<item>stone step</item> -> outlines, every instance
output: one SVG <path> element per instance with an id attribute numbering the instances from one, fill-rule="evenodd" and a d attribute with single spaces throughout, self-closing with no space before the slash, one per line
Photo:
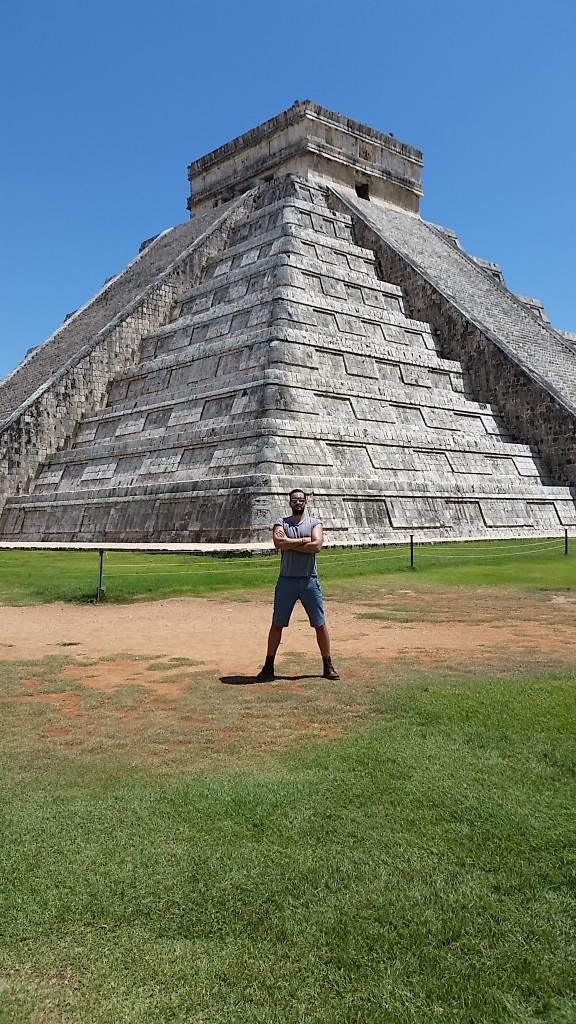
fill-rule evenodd
<path id="1" fill-rule="evenodd" d="M 313 259 L 294 243 L 285 239 L 281 251 L 272 251 L 263 256 L 256 250 L 258 258 L 246 266 L 230 270 L 222 280 L 209 277 L 183 294 L 174 315 L 174 319 L 194 313 L 204 312 L 213 306 L 236 301 L 259 290 L 263 291 L 280 283 L 296 288 L 324 292 L 327 296 L 339 298 L 357 305 L 374 306 L 404 312 L 402 290 L 394 285 L 353 271 L 330 267 L 317 259 Z M 392 299 L 392 303 L 383 302 L 384 297 Z"/>
<path id="2" fill-rule="evenodd" d="M 174 353 L 182 352 L 187 358 L 187 348 L 192 345 L 197 357 L 226 353 L 263 342 L 291 343 L 316 349 L 373 357 L 381 364 L 389 361 L 436 367 L 462 377 L 462 367 L 459 361 L 445 358 L 438 353 L 436 340 L 428 325 L 391 313 L 379 322 L 364 320 L 364 336 L 342 332 L 334 333 L 335 319 L 323 309 L 315 307 L 314 324 L 297 322 L 292 326 L 291 321 L 286 319 L 263 326 L 249 326 L 252 307 L 248 307 L 243 313 L 235 312 L 238 322 L 232 330 L 235 319 L 223 316 L 220 322 L 204 317 L 179 319 L 144 339 L 141 348 L 141 362 L 125 371 L 126 376 L 141 373 L 145 363 L 152 368 L 155 360 L 167 360 L 161 365 L 170 365 Z M 332 330 L 322 327 L 328 321 Z M 269 318 L 273 320 L 273 308 Z"/>
<path id="3" fill-rule="evenodd" d="M 531 456 L 530 446 L 510 440 L 498 418 L 490 412 L 477 416 L 462 412 L 450 419 L 454 427 L 439 428 L 437 416 L 427 414 L 419 418 L 411 415 L 409 406 L 398 407 L 397 420 L 384 419 L 371 421 L 369 433 L 366 423 L 350 416 L 341 417 L 336 406 L 323 405 L 321 414 L 300 418 L 300 408 L 280 412 L 275 404 L 266 410 L 267 415 L 259 419 L 227 414 L 199 421 L 199 406 L 194 406 L 189 420 L 184 418 L 185 409 L 183 400 L 177 405 L 159 408 L 163 414 L 169 409 L 174 433 L 185 433 L 190 440 L 197 439 L 197 443 L 210 443 L 220 429 L 227 435 L 266 434 L 278 429 L 280 436 L 309 436 L 323 440 L 347 438 L 351 444 L 391 444 L 443 450 L 496 451 L 511 452 Z M 86 460 L 91 452 L 108 451 L 110 445 L 119 444 L 121 450 L 132 450 L 124 446 L 134 445 L 140 449 L 142 438 L 130 440 L 129 431 L 120 438 L 109 436 L 88 447 L 81 445 L 52 454 L 51 461 L 68 460 L 78 457 Z M 157 446 L 157 438 L 149 431 L 144 442 L 152 448 Z M 93 420 L 87 430 L 97 429 L 98 421 Z M 233 401 L 244 397 L 231 395 Z M 166 439 L 166 425 L 162 436 Z M 338 401 L 327 395 L 329 401 Z"/>
<path id="4" fill-rule="evenodd" d="M 115 431 L 124 434 L 168 425 L 173 411 L 179 423 L 188 408 L 194 409 L 194 420 L 200 419 L 205 403 L 215 399 L 231 397 L 242 405 L 238 412 L 244 414 L 251 409 L 260 410 L 264 401 L 267 408 L 277 396 L 276 392 L 268 402 L 262 389 L 278 386 L 284 389 L 281 394 L 284 409 L 289 408 L 314 416 L 323 414 L 327 411 L 346 413 L 352 419 L 383 421 L 393 423 L 405 422 L 411 408 L 421 412 L 426 424 L 437 411 L 436 426 L 442 426 L 445 413 L 472 417 L 457 424 L 459 429 L 478 428 L 475 418 L 481 419 L 484 431 L 502 434 L 502 429 L 492 407 L 472 401 L 460 392 L 434 386 L 429 376 L 423 380 L 420 370 L 414 378 L 405 367 L 398 368 L 398 382 L 374 380 L 359 376 L 328 377 L 292 363 L 290 370 L 277 366 L 264 369 L 256 367 L 244 371 L 242 380 L 239 384 L 234 367 L 232 373 L 217 375 L 209 380 L 189 381 L 182 386 L 142 397 L 124 408 L 108 407 L 83 420 L 74 438 L 74 446 L 91 442 L 95 436 L 108 436 Z M 329 405 L 332 400 L 343 403 L 342 407 Z"/>
<path id="5" fill-rule="evenodd" d="M 70 533 L 85 541 L 104 534 L 111 541 L 128 541 L 139 534 L 151 517 L 156 521 L 160 540 L 183 540 L 192 532 L 202 540 L 213 541 L 224 533 L 230 540 L 230 519 L 235 539 L 257 532 L 261 541 L 270 537 L 271 524 L 283 505 L 292 479 L 291 475 L 255 475 L 239 477 L 231 487 L 229 480 L 200 481 L 196 487 L 186 484 L 117 488 L 90 495 L 77 494 L 64 501 L 59 494 L 13 499 L 4 515 L 7 532 L 22 539 L 64 540 Z M 405 543 L 413 533 L 417 540 L 449 539 L 457 528 L 460 536 L 484 537 L 558 536 L 564 527 L 576 525 L 574 502 L 560 493 L 549 500 L 538 497 L 496 498 L 479 494 L 441 497 L 422 492 L 383 494 L 374 484 L 366 491 L 366 481 L 352 477 L 326 479 L 311 495 L 311 508 L 323 517 L 327 535 L 336 543 Z M 246 501 L 246 493 L 259 495 L 253 507 Z M 221 511 L 214 517 L 214 502 Z M 306 476 L 301 483 L 310 490 Z"/>
<path id="6" fill-rule="evenodd" d="M 194 489 L 206 479 L 230 480 L 251 473 L 262 473 L 266 462 L 265 454 L 231 461 L 217 460 L 204 464 L 188 462 L 183 458 L 187 450 L 181 449 L 139 459 L 124 460 L 125 464 L 92 464 L 82 473 L 82 467 L 75 467 L 76 476 L 69 472 L 46 474 L 45 482 L 37 481 L 31 496 L 24 496 L 17 504 L 27 504 L 26 499 L 40 500 L 43 495 L 55 494 L 58 500 L 67 501 L 79 493 L 93 492 L 95 486 L 99 497 L 124 493 L 122 488 L 147 487 L 159 485 L 164 488 L 178 483 Z M 490 478 L 482 473 L 451 474 L 447 460 L 444 476 L 425 470 L 414 470 L 408 465 L 401 470 L 387 472 L 384 480 L 379 479 L 376 489 L 384 495 L 406 495 L 489 498 L 494 501 L 523 498 L 540 501 L 567 499 L 566 487 L 542 482 L 538 477 L 532 480 L 521 477 L 497 476 Z M 274 461 L 278 471 L 312 473 L 323 461 L 315 462 L 313 453 Z M 352 480 L 359 480 L 358 474 L 364 468 L 361 461 L 357 467 L 328 466 L 324 474 L 326 483 L 332 478 L 345 482 L 346 489 L 352 486 Z M 359 492 L 367 489 L 365 476 Z M 190 477 L 195 467 L 198 473 Z"/>
<path id="7" fill-rule="evenodd" d="M 316 205 L 293 201 L 283 202 L 253 212 L 247 217 L 230 233 L 227 245 L 230 249 L 266 235 L 272 235 L 286 225 L 292 225 L 298 230 L 302 228 L 313 232 L 319 237 L 354 243 L 351 216 L 333 210 L 319 209 Z"/>
<path id="8" fill-rule="evenodd" d="M 284 326 L 297 324 L 304 330 L 311 328 L 322 330 L 335 337 L 351 335 L 356 339 L 375 336 L 384 342 L 389 341 L 400 343 L 418 339 L 425 347 L 436 350 L 437 345 L 428 324 L 408 318 L 399 307 L 400 300 L 390 295 L 382 307 L 358 305 L 318 292 L 308 292 L 303 289 L 284 285 L 271 285 L 257 294 L 218 303 L 214 301 L 209 309 L 197 310 L 187 317 L 181 315 L 177 318 L 179 330 L 189 326 L 193 331 L 192 340 L 203 340 L 207 337 L 222 337 L 233 333 L 262 328 L 283 320 Z"/>
<path id="9" fill-rule="evenodd" d="M 376 280 L 368 287 L 357 278 L 344 285 L 343 280 L 320 272 L 321 267 L 308 269 L 291 264 L 287 254 L 255 264 L 253 275 L 237 275 L 234 280 L 217 288 L 211 288 L 206 284 L 199 285 L 182 298 L 174 312 L 174 321 L 216 311 L 218 316 L 232 314 L 240 309 L 251 309 L 255 303 L 285 299 L 296 303 L 317 306 L 362 319 L 385 319 L 388 312 L 407 318 L 401 291 Z"/>
<path id="10" fill-rule="evenodd" d="M 363 429 L 352 431 L 348 425 L 335 422 L 329 435 L 318 425 L 311 423 L 308 436 L 301 431 L 295 441 L 289 422 L 275 423 L 275 431 L 283 430 L 272 443 L 259 427 L 247 428 L 243 420 L 222 419 L 211 423 L 182 423 L 155 436 L 151 433 L 133 437 L 112 437 L 95 441 L 90 448 L 75 448 L 56 453 L 45 466 L 36 481 L 36 486 L 59 481 L 66 466 L 89 470 L 96 468 L 95 477 L 115 474 L 119 459 L 137 460 L 139 465 L 146 459 L 152 459 L 160 465 L 162 459 L 166 460 L 166 471 L 170 470 L 178 452 L 187 451 L 186 465 L 196 460 L 232 462 L 261 451 L 266 451 L 266 461 L 301 463 L 304 456 L 318 465 L 339 465 L 353 467 L 363 463 L 369 476 L 373 474 L 374 469 L 388 471 L 441 467 L 442 472 L 491 474 L 496 471 L 499 464 L 506 468 L 500 472 L 535 479 L 545 476 L 545 472 L 528 447 L 503 441 L 498 435 L 482 435 L 463 437 L 460 431 L 446 432 L 441 447 L 436 430 L 397 428 L 372 432 L 370 443 L 362 442 Z"/>
<path id="11" fill-rule="evenodd" d="M 379 280 L 374 253 L 369 249 L 363 249 L 353 242 L 339 239 L 325 238 L 321 241 L 315 233 L 305 229 L 296 230 L 290 229 L 272 233 L 267 238 L 248 242 L 223 250 L 207 264 L 203 280 L 216 282 L 227 278 L 229 274 L 245 271 L 263 259 L 283 253 L 296 254 L 324 268 L 327 273 L 337 271 L 341 274 L 354 274 L 361 282 Z"/>
<path id="12" fill-rule="evenodd" d="M 329 387 L 330 381 L 321 378 L 296 384 L 293 375 L 270 371 L 249 375 L 241 387 L 225 378 L 217 389 L 211 385 L 174 394 L 149 406 L 139 404 L 133 411 L 117 413 L 110 409 L 94 415 L 82 423 L 74 439 L 74 447 L 106 437 L 147 432 L 151 429 L 166 429 L 176 423 L 213 419 L 214 402 L 225 403 L 229 407 L 228 416 L 245 416 L 252 412 L 279 411 L 305 414 L 310 417 L 323 417 L 327 412 L 340 423 L 369 422 L 433 427 L 442 430 L 456 430 L 463 435 L 485 433 L 502 436 L 506 433 L 498 417 L 490 407 L 479 405 L 455 394 L 427 389 L 424 398 L 406 389 L 383 388 L 378 396 L 369 387 L 353 389 L 349 381 L 342 381 L 342 389 L 336 398 Z"/>

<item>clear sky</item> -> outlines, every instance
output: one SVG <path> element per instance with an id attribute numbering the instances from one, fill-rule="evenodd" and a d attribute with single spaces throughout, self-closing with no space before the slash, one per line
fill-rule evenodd
<path id="1" fill-rule="evenodd" d="M 422 216 L 456 231 L 469 253 L 500 263 L 511 290 L 541 298 L 555 327 L 576 331 L 576 207 L 575 198 L 576 0 L 287 0 L 212 0 L 21 0 L 4 5 L 0 43 L 1 147 L 0 170 L 0 378 L 17 365 L 29 347 L 40 343 L 136 254 L 141 241 L 187 218 L 187 164 L 305 97 L 387 133 L 424 151 Z"/>

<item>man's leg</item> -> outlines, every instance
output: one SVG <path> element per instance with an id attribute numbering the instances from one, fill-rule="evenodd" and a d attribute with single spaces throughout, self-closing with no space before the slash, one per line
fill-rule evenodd
<path id="1" fill-rule="evenodd" d="M 268 638 L 266 659 L 263 667 L 256 677 L 257 682 L 269 682 L 275 680 L 274 660 L 281 640 L 283 628 L 289 624 L 291 613 L 298 596 L 297 585 L 292 581 L 280 577 L 275 589 L 273 619 Z"/>
<path id="2" fill-rule="evenodd" d="M 283 627 L 271 625 L 269 633 L 267 647 L 267 656 L 274 658 L 280 644 L 283 630 Z"/>
<path id="3" fill-rule="evenodd" d="M 330 641 L 328 631 L 325 624 L 316 628 L 316 635 L 318 644 L 323 660 L 323 677 L 332 680 L 337 680 L 340 678 L 333 665 L 330 653 Z"/>
<path id="4" fill-rule="evenodd" d="M 330 641 L 328 631 L 325 624 L 316 628 L 316 633 L 317 641 L 322 657 L 330 657 Z"/>
<path id="5" fill-rule="evenodd" d="M 330 653 L 330 640 L 325 621 L 322 592 L 317 577 L 310 577 L 302 586 L 300 598 L 309 617 L 310 624 L 315 628 L 317 641 L 323 660 L 323 677 L 334 681 L 340 678 L 332 663 Z"/>
<path id="6" fill-rule="evenodd" d="M 271 625 L 268 638 L 266 659 L 264 665 L 256 677 L 256 680 L 260 682 L 269 682 L 275 680 L 275 675 L 274 662 L 276 653 L 280 643 L 283 630 L 283 627 Z"/>

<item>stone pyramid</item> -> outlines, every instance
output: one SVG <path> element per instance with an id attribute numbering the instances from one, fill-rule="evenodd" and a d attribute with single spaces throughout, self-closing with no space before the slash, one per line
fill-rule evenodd
<path id="1" fill-rule="evenodd" d="M 538 301 L 518 298 L 507 290 L 498 267 L 464 254 L 452 232 L 426 223 L 418 216 L 421 154 L 398 141 L 306 101 L 191 165 L 191 220 L 150 241 L 132 263 L 0 384 L 0 464 L 3 468 L 0 540 L 247 543 L 267 539 L 293 485 L 308 490 L 313 511 L 324 519 L 328 543 L 350 544 L 441 539 L 554 535 L 575 524 L 576 357 L 574 339 L 552 330 Z"/>

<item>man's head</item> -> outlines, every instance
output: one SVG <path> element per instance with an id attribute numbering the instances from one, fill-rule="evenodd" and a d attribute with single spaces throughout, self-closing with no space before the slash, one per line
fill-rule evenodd
<path id="1" fill-rule="evenodd" d="M 302 489 L 296 488 L 289 493 L 289 503 L 293 512 L 302 512 L 306 504 L 307 496 L 305 492 Z"/>

